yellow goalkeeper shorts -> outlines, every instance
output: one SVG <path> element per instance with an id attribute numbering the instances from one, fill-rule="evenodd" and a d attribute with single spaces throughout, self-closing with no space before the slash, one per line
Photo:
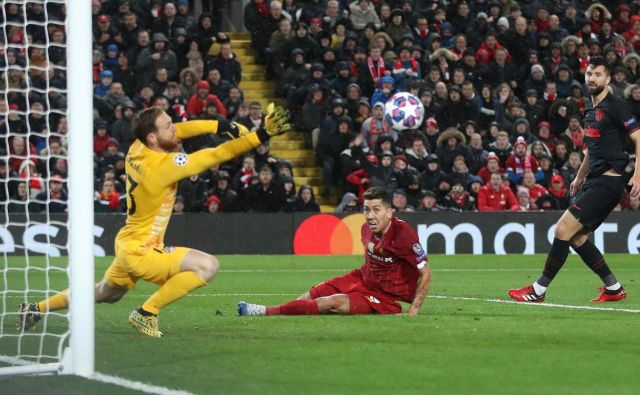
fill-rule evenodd
<path id="1" fill-rule="evenodd" d="M 179 272 L 182 261 L 190 249 L 183 247 L 165 247 L 163 250 L 159 249 L 151 249 L 144 255 L 136 254 L 125 252 L 121 249 L 116 249 L 116 256 L 112 264 L 107 270 L 105 274 L 105 278 L 108 284 L 112 286 L 133 289 L 137 281 L 142 279 L 158 285 L 162 285 L 170 278 Z"/>

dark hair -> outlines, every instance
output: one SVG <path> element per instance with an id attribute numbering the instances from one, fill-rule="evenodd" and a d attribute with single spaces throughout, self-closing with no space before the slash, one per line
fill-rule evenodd
<path id="1" fill-rule="evenodd" d="M 364 200 L 369 200 L 380 199 L 385 206 L 390 207 L 391 205 L 391 199 L 389 194 L 384 188 L 380 187 L 372 187 L 367 189 L 363 196 Z"/>
<path id="2" fill-rule="evenodd" d="M 159 116 L 163 113 L 163 110 L 158 107 L 150 107 L 141 111 L 134 116 L 132 124 L 133 124 L 132 129 L 136 138 L 146 145 L 147 144 L 146 139 L 147 135 L 157 131 L 156 125 L 156 121 Z"/>
<path id="3" fill-rule="evenodd" d="M 608 75 L 612 74 L 611 73 L 611 67 L 607 60 L 604 57 L 600 56 L 595 56 L 591 57 L 589 62 L 589 66 L 591 66 L 594 68 L 599 66 L 603 66 L 605 69 L 605 73 Z"/>

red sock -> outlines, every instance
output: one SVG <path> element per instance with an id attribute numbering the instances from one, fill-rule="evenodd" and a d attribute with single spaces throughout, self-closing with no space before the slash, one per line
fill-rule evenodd
<path id="1" fill-rule="evenodd" d="M 278 306 L 267 307 L 266 311 L 266 315 L 319 315 L 320 313 L 316 300 L 295 300 Z"/>

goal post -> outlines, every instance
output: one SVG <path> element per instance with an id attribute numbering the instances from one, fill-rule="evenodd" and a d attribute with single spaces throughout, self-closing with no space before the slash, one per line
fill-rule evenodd
<path id="1" fill-rule="evenodd" d="M 93 130 L 92 23 L 91 0 L 4 0 L 0 6 L 0 61 L 0 77 L 0 100 L 5 104 L 0 111 L 4 121 L 12 111 L 26 119 L 26 133 L 14 131 L 7 124 L 0 148 L 0 157 L 11 171 L 9 161 L 16 156 L 10 145 L 11 138 L 26 139 L 26 150 L 18 158 L 24 161 L 47 161 L 61 157 L 51 154 L 50 138 L 66 138 L 68 173 L 63 177 L 68 187 L 67 215 L 50 215 L 50 203 L 58 201 L 48 195 L 43 203 L 30 194 L 32 171 L 27 167 L 26 180 L 16 173 L 8 174 L 2 187 L 7 197 L 0 208 L 0 259 L 5 259 L 0 264 L 0 375 L 57 373 L 91 376 L 95 368 L 94 268 L 93 241 L 94 229 Z M 18 302 L 34 302 L 54 295 L 69 286 L 69 310 L 42 315 L 36 332 L 16 331 Z M 47 130 L 32 130 L 29 118 L 34 112 L 31 95 L 35 92 L 44 104 Z M 23 201 L 9 195 L 10 184 L 26 184 L 27 195 Z M 50 61 L 49 48 L 65 47 L 65 62 L 56 64 Z M 68 121 L 68 128 L 64 135 L 51 124 L 51 112 Z M 50 104 L 51 93 L 66 95 L 66 109 L 59 110 Z M 63 43 L 52 42 L 51 34 L 59 25 L 64 30 L 67 40 Z M 29 55 L 33 49 L 44 50 L 44 63 L 32 64 Z M 30 152 L 30 140 L 33 136 L 44 142 L 45 151 Z M 47 192 L 54 173 L 49 168 L 46 174 L 38 175 L 41 184 Z M 10 70 L 23 75 L 23 84 L 16 88 L 9 83 Z M 45 75 L 45 85 L 32 85 L 29 76 L 35 71 Z M 56 73 L 65 73 L 67 86 L 54 85 L 50 76 Z M 16 92 L 24 96 L 24 105 L 17 111 L 11 99 Z M 11 64 L 7 50 L 21 54 L 25 62 Z M 34 28 L 39 30 L 44 40 L 28 42 Z M 42 203 L 44 213 L 36 214 L 31 210 L 31 203 Z M 39 18 L 30 19 L 27 10 L 33 15 L 33 7 L 39 7 Z M 63 11 L 50 18 L 50 6 Z M 17 18 L 8 14 L 9 9 L 21 11 Z M 8 208 L 12 205 L 22 207 L 17 214 Z"/>
<path id="2" fill-rule="evenodd" d="M 94 373 L 94 357 L 95 339 L 94 282 L 93 227 L 94 223 L 93 188 L 93 131 L 92 46 L 92 23 L 91 2 L 86 0 L 67 0 L 68 115 L 69 125 L 69 222 L 68 241 L 69 245 L 70 323 L 70 338 L 69 349 L 64 352 L 70 354 L 70 367 L 66 357 L 61 372 L 84 376 L 88 376 Z"/>

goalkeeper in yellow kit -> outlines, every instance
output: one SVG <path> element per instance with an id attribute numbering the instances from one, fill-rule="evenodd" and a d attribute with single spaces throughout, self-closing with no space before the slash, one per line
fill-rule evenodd
<path id="1" fill-rule="evenodd" d="M 195 121 L 173 124 L 171 118 L 163 111 L 156 107 L 146 109 L 137 114 L 133 124 L 133 130 L 137 139 L 130 148 L 126 157 L 126 185 L 128 210 L 126 224 L 119 232 L 115 241 L 115 259 L 95 288 L 95 303 L 116 303 L 141 279 L 161 286 L 156 292 L 128 317 L 130 324 L 145 336 L 160 337 L 164 334 L 159 330 L 157 315 L 162 308 L 211 281 L 219 268 L 219 261 L 213 256 L 197 250 L 183 247 L 165 247 L 163 240 L 171 215 L 176 195 L 178 181 L 203 171 L 218 163 L 223 163 L 258 146 L 272 136 L 284 133 L 290 128 L 288 111 L 270 104 L 267 109 L 265 128 L 251 133 L 243 126 L 225 121 Z M 24 303 L 20 305 L 18 331 L 31 328 L 39 321 L 41 313 L 68 308 L 68 292 L 64 291 L 38 303 Z M 227 134 L 234 139 L 214 148 L 203 149 L 191 154 L 177 152 L 180 140 L 197 136 L 207 133 Z"/>

